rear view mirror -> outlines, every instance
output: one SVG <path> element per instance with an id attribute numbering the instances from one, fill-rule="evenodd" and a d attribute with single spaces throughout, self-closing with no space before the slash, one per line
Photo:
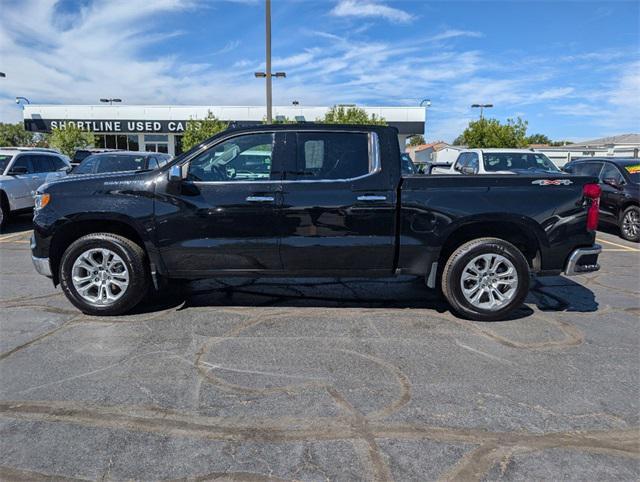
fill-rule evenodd
<path id="1" fill-rule="evenodd" d="M 185 178 L 184 174 L 183 173 L 183 166 L 181 165 L 172 165 L 169 171 L 168 178 L 169 182 L 178 182 L 176 183 L 182 182 Z"/>
<path id="2" fill-rule="evenodd" d="M 21 175 L 26 174 L 28 173 L 28 169 L 25 167 L 19 166 L 15 166 L 17 167 L 13 167 L 8 173 L 8 175 Z"/>

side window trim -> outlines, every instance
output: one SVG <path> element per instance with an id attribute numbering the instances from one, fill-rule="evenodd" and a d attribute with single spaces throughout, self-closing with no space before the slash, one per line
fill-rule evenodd
<path id="1" fill-rule="evenodd" d="M 276 182 L 281 183 L 343 183 L 350 182 L 366 178 L 378 174 L 382 171 L 382 166 L 380 156 L 380 148 L 379 137 L 376 132 L 368 131 L 320 130 L 295 130 L 264 131 L 245 133 L 241 133 L 222 138 L 216 142 L 196 152 L 192 156 L 180 163 L 181 166 L 185 166 L 210 149 L 225 142 L 237 137 L 259 133 L 271 133 L 275 134 L 293 132 L 293 133 L 334 132 L 345 133 L 343 132 L 364 133 L 368 135 L 369 143 L 368 141 L 369 159 L 370 172 L 361 176 L 344 179 L 278 179 L 247 181 L 242 180 L 236 181 L 188 181 L 197 184 L 263 184 Z M 276 152 L 275 145 L 273 152 Z"/>
<path id="2" fill-rule="evenodd" d="M 327 179 L 286 179 L 281 182 L 286 183 L 342 183 L 351 182 L 367 178 L 381 172 L 382 168 L 380 156 L 379 138 L 376 132 L 368 131 L 342 131 L 320 130 L 316 131 L 308 130 L 296 131 L 296 133 L 322 133 L 329 132 L 333 133 L 337 132 L 342 133 L 346 132 L 348 133 L 361 134 L 366 133 L 368 137 L 369 172 L 362 175 L 349 178 Z"/>

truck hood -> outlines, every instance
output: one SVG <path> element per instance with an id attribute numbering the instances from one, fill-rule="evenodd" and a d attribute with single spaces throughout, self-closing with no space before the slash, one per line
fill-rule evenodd
<path id="1" fill-rule="evenodd" d="M 4 175 L 0 174 L 0 184 L 3 181 L 8 181 L 13 179 L 13 177 L 11 176 Z"/>
<path id="2" fill-rule="evenodd" d="M 113 186 L 142 183 L 153 182 L 160 172 L 156 171 L 133 172 L 123 172 L 96 174 L 85 174 L 66 176 L 58 180 L 45 183 L 38 190 L 39 192 L 89 190 L 102 189 L 102 186 L 108 187 Z"/>

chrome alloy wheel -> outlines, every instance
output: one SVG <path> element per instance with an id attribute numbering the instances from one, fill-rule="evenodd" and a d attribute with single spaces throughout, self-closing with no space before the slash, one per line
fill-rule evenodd
<path id="1" fill-rule="evenodd" d="M 460 283 L 463 295 L 467 301 L 477 308 L 493 311 L 498 310 L 507 304 L 515 296 L 518 285 L 518 276 L 515 267 L 511 261 L 502 255 L 494 254 L 482 254 L 474 258 L 467 264 L 462 272 Z"/>
<path id="2" fill-rule="evenodd" d="M 622 228 L 626 237 L 632 239 L 637 237 L 640 230 L 640 215 L 637 210 L 631 209 L 626 214 L 623 219 Z"/>
<path id="3" fill-rule="evenodd" d="M 82 298 L 87 302 L 94 305 L 111 305 L 123 296 L 129 285 L 129 272 L 122 258 L 112 250 L 101 248 L 87 250 L 78 256 L 72 267 L 72 282 L 75 289 Z"/>

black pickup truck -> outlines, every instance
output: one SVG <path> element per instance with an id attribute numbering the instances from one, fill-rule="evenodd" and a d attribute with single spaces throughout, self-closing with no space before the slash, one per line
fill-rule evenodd
<path id="1" fill-rule="evenodd" d="M 521 305 L 529 289 L 530 272 L 542 275 L 573 274 L 597 270 L 600 247 L 594 244 L 600 189 L 595 178 L 564 175 L 427 176 L 402 174 L 397 131 L 391 127 L 299 124 L 232 129 L 218 134 L 160 168 L 144 172 L 75 176 L 42 186 L 36 196 L 32 258 L 37 270 L 60 284 L 69 300 L 84 313 L 110 315 L 124 313 L 139 303 L 152 286 L 159 290 L 168 279 L 192 279 L 229 276 L 366 277 L 406 274 L 423 276 L 430 288 L 440 287 L 455 313 L 474 320 L 501 320 Z"/>

